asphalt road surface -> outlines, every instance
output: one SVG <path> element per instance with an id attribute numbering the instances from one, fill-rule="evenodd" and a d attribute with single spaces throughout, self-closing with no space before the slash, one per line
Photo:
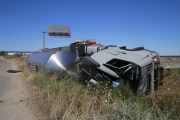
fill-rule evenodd
<path id="1" fill-rule="evenodd" d="M 166 63 L 163 65 L 160 66 L 163 67 L 165 69 L 180 69 L 180 60 L 161 60 L 161 63 Z"/>
<path id="2" fill-rule="evenodd" d="M 20 76 L 21 73 L 8 73 L 5 71 L 11 70 L 15 70 L 17 69 L 17 65 L 14 63 L 9 62 L 4 60 L 0 57 L 0 120 L 37 120 L 38 118 L 39 117 L 35 116 L 34 112 L 31 108 L 28 101 L 28 93 L 26 88 L 24 85 L 22 80 Z"/>
<path id="3" fill-rule="evenodd" d="M 171 60 L 173 61 L 169 60 L 161 60 L 162 63 L 172 64 L 176 65 L 174 64 L 179 64 L 180 62 L 180 60 Z"/>

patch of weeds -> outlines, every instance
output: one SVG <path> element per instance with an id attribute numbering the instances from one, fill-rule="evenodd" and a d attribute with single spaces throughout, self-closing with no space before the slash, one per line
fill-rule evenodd
<path id="1" fill-rule="evenodd" d="M 31 77 L 32 72 L 26 71 L 22 73 L 27 77 L 29 77 L 31 85 L 32 89 L 35 86 L 40 89 L 37 91 L 41 101 L 38 103 L 41 103 L 40 108 L 41 110 L 45 110 L 48 115 L 50 119 L 145 119 L 149 120 L 154 119 L 168 119 L 172 118 L 177 119 L 179 118 L 180 105 L 177 101 L 179 100 L 178 96 L 176 100 L 170 90 L 170 92 L 167 97 L 164 97 L 164 99 L 157 102 L 153 97 L 142 96 L 139 92 L 138 94 L 134 94 L 128 84 L 127 82 L 126 84 L 122 81 L 120 81 L 120 85 L 118 87 L 114 88 L 110 82 L 106 81 L 100 83 L 100 85 L 96 85 L 89 83 L 86 80 L 87 85 L 81 84 L 76 78 L 68 76 L 64 74 L 58 74 L 56 73 L 52 75 L 48 75 L 40 73 Z M 177 79 L 180 74 L 180 70 L 174 70 L 170 71 L 165 71 L 165 78 L 169 77 L 172 78 Z M 21 68 L 24 69 L 24 67 Z"/>

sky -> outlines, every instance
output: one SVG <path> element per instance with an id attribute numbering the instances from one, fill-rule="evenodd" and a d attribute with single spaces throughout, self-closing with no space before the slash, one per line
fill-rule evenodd
<path id="1" fill-rule="evenodd" d="M 95 39 L 97 43 L 100 43 L 104 45 L 110 45 L 125 46 L 129 49 L 142 46 L 147 49 L 155 51 L 161 55 L 180 55 L 180 0 L 0 0 L 0 50 L 27 51 L 36 51 L 43 48 L 43 31 L 48 31 L 48 25 L 64 25 L 71 26 L 71 38 L 49 38 L 48 33 L 45 34 L 46 48 L 50 48 L 67 46 L 79 39 Z"/>

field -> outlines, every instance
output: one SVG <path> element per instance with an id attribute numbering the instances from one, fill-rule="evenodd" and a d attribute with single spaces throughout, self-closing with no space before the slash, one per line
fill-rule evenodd
<path id="1" fill-rule="evenodd" d="M 18 63 L 19 67 L 22 71 L 22 76 L 24 81 L 28 87 L 31 94 L 31 100 L 32 104 L 35 104 L 38 111 L 46 117 L 46 119 L 58 120 L 61 119 L 78 119 L 82 120 L 87 119 L 105 119 L 109 120 L 114 119 L 123 119 L 127 120 L 132 119 L 152 120 L 157 119 L 163 120 L 172 119 L 180 119 L 180 113 L 179 115 L 180 107 L 180 69 L 165 71 L 164 74 L 164 84 L 157 89 L 154 94 L 144 95 L 135 95 L 131 90 L 128 85 L 122 82 L 117 88 L 114 88 L 107 82 L 101 84 L 103 85 L 99 86 L 90 84 L 86 80 L 86 84 L 79 82 L 77 78 L 73 78 L 63 74 L 56 73 L 50 76 L 48 76 L 42 73 L 36 73 L 32 71 L 29 71 L 25 65 L 25 57 L 13 57 L 5 56 L 4 58 L 8 60 L 13 61 Z"/>

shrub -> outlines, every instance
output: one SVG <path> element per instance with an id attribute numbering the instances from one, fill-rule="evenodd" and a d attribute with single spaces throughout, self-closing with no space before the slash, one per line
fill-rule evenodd
<path id="1" fill-rule="evenodd" d="M 3 51 L 1 51 L 0 56 L 4 56 L 5 54 L 5 52 Z"/>

